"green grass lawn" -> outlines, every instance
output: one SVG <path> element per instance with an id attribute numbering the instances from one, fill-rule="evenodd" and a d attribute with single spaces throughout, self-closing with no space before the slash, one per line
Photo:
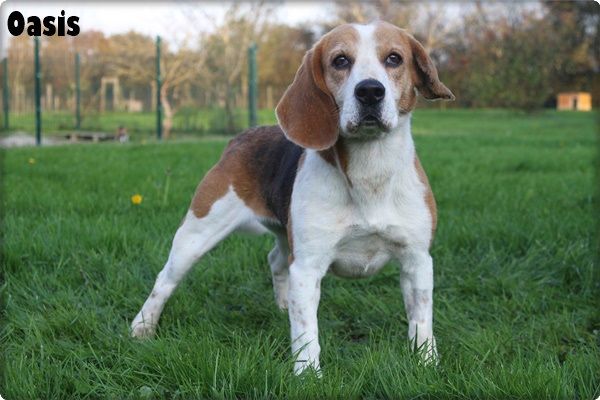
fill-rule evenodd
<path id="1" fill-rule="evenodd" d="M 134 140 L 139 137 L 147 138 L 156 134 L 156 112 L 112 112 L 96 113 L 85 113 L 82 118 L 81 131 L 105 132 L 114 134 L 120 126 L 124 126 L 132 136 Z M 208 134 L 222 134 L 226 132 L 227 118 L 223 108 L 204 109 L 190 108 L 182 108 L 176 112 L 173 118 L 172 134 L 192 134 L 196 136 L 202 136 Z M 75 131 L 75 117 L 73 113 L 61 111 L 42 112 L 42 129 L 45 136 L 58 136 Z M 23 131 L 31 134 L 35 133 L 35 117 L 33 113 L 13 114 L 9 116 L 10 127 L 9 132 L 0 133 L 4 135 L 14 131 Z M 271 124 L 276 122 L 274 109 L 259 109 L 258 114 L 258 120 L 260 124 Z M 248 123 L 248 111 L 244 109 L 236 109 L 234 113 L 235 117 L 235 126 L 240 127 L 246 127 Z M 3 127 L 3 118 L 2 114 L 1 122 Z"/>
<path id="2" fill-rule="evenodd" d="M 150 144 L 106 144 L 12 149 L 4 152 L 2 294 L 3 309 L 1 339 L 2 377 L 0 393 L 6 399 L 115 398 L 331 398 L 594 399 L 600 395 L 600 291 L 598 275 L 594 270 L 597 252 L 594 171 L 597 146 L 593 114 L 547 112 L 531 115 L 502 111 L 424 111 L 416 112 L 412 121 L 416 145 L 438 201 L 439 227 L 432 249 L 435 270 L 434 325 L 441 362 L 437 368 L 422 366 L 408 350 L 405 337 L 407 326 L 398 281 L 398 267 L 391 263 L 380 274 L 365 280 L 324 279 L 320 314 L 323 378 L 292 376 L 288 318 L 275 307 L 266 256 L 274 241 L 268 237 L 232 236 L 201 260 L 166 306 L 156 339 L 140 342 L 128 337 L 129 323 L 140 308 L 168 254 L 170 243 L 198 181 L 220 156 L 225 140 Z M 129 200 L 135 192 L 145 196 L 141 205 L 135 207 Z"/>

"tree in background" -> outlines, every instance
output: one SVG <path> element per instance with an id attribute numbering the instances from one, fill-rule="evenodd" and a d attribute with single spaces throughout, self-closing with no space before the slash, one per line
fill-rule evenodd
<path id="1" fill-rule="evenodd" d="M 133 32 L 122 35 L 112 36 L 110 52 L 112 56 L 111 67 L 116 75 L 123 78 L 129 85 L 139 86 L 148 85 L 156 78 L 156 72 L 154 68 L 156 53 L 154 40 L 148 36 Z M 184 84 L 191 82 L 198 76 L 198 72 L 204 63 L 204 53 L 191 50 L 185 41 L 180 44 L 178 51 L 172 51 L 167 43 L 163 43 L 161 50 L 161 105 L 164 112 L 163 127 L 164 138 L 168 140 L 173 124 L 174 108 L 172 104 L 172 95 L 174 91 Z"/>
<path id="2" fill-rule="evenodd" d="M 501 4 L 494 4 L 490 8 L 479 3 L 475 10 L 463 16 L 463 21 L 451 35 L 442 50 L 440 69 L 445 71 L 446 82 L 455 92 L 457 99 L 457 105 L 471 107 L 504 107 L 531 110 L 541 107 L 553 93 L 553 84 L 554 76 L 552 66 L 556 58 L 556 38 L 549 34 L 551 27 L 544 14 L 539 8 L 508 6 Z"/>
<path id="3" fill-rule="evenodd" d="M 44 62 L 41 65 L 45 85 L 51 85 L 52 89 L 52 98 L 46 98 L 46 109 L 53 109 L 61 106 L 55 103 L 55 99 L 58 100 L 68 98 L 73 94 L 73 86 L 74 64 L 73 37 L 66 38 L 55 36 L 45 38 L 42 42 L 41 55 Z M 42 88 L 43 92 L 46 89 Z"/>
<path id="4" fill-rule="evenodd" d="M 353 0 L 349 2 L 341 0 L 336 0 L 336 19 L 331 23 L 327 23 L 323 24 L 328 30 L 341 23 L 367 23 L 374 20 L 379 19 L 389 22 L 403 28 L 410 29 L 415 18 L 418 12 L 416 3 L 408 1 L 374 0 L 369 2 Z"/>
<path id="5" fill-rule="evenodd" d="M 247 49 L 252 42 L 258 43 L 264 35 L 264 29 L 269 15 L 272 9 L 261 3 L 253 3 L 251 4 L 233 4 L 225 14 L 224 19 L 220 24 L 213 23 L 212 33 L 200 36 L 200 48 L 204 61 L 202 73 L 202 80 L 210 85 L 206 88 L 218 96 L 224 105 L 227 132 L 232 133 L 236 132 L 234 92 L 242 87 L 242 76 L 247 63 Z M 200 21 L 205 20 L 213 21 L 210 16 L 196 14 L 202 10 L 196 10 L 196 13 L 191 12 L 187 15 L 198 26 L 202 26 Z"/>
<path id="6" fill-rule="evenodd" d="M 25 35 L 22 35 L 17 37 L 13 37 L 8 48 L 7 55 L 9 62 L 9 85 L 12 96 L 16 101 L 11 107 L 18 112 L 22 112 L 26 108 L 30 108 L 26 104 L 26 98 L 25 93 L 33 93 L 33 43 L 31 38 Z M 31 102 L 31 108 L 33 108 L 33 102 Z"/>
<path id="7" fill-rule="evenodd" d="M 270 87 L 274 93 L 271 93 L 274 103 L 280 98 L 285 90 L 292 81 L 305 53 L 310 49 L 315 40 L 315 32 L 308 27 L 304 26 L 300 27 L 291 27 L 287 25 L 279 24 L 269 24 L 264 27 L 262 38 L 258 45 L 259 50 L 257 54 L 257 63 L 259 67 L 259 83 L 262 88 L 266 88 Z M 272 103 L 267 106 L 273 106 Z"/>
<path id="8" fill-rule="evenodd" d="M 547 33 L 554 38 L 554 45 L 555 57 L 552 66 L 554 77 L 553 86 L 556 92 L 562 91 L 587 90 L 595 86 L 596 90 L 593 97 L 598 104 L 600 93 L 600 84 L 598 76 L 600 69 L 600 5 L 593 1 L 579 1 L 565 2 L 544 1 L 543 5 L 546 12 L 545 18 L 550 26 Z"/>
<path id="9" fill-rule="evenodd" d="M 82 105 L 83 110 L 82 119 L 85 120 L 87 114 L 98 109 L 100 90 L 100 82 L 102 77 L 109 74 L 109 65 L 111 58 L 110 48 L 111 44 L 110 40 L 101 31 L 85 31 L 76 36 L 73 41 L 73 52 L 80 53 L 81 68 L 80 66 Z M 72 85 L 74 85 L 73 75 L 71 77 Z"/>

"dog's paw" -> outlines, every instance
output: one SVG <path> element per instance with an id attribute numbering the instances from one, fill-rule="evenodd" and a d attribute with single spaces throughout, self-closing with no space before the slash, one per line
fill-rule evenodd
<path id="1" fill-rule="evenodd" d="M 146 338 L 150 338 L 154 336 L 156 331 L 156 324 L 155 324 L 148 320 L 146 320 L 138 314 L 131 324 L 131 336 L 134 338 L 142 339 Z"/>
<path id="2" fill-rule="evenodd" d="M 278 307 L 281 311 L 284 311 L 288 309 L 288 290 L 287 285 L 276 285 L 275 283 L 274 288 L 274 298 L 276 303 Z"/>
<path id="3" fill-rule="evenodd" d="M 420 362 L 424 365 L 430 367 L 437 367 L 439 364 L 439 356 L 436 344 L 435 339 L 436 338 L 432 337 L 427 340 L 423 342 L 420 346 L 413 349 L 419 354 Z"/>
<path id="4" fill-rule="evenodd" d="M 131 335 L 133 338 L 142 339 L 150 338 L 154 336 L 156 331 L 156 326 L 154 325 L 141 323 L 135 326 L 132 326 L 131 331 Z"/>
<path id="5" fill-rule="evenodd" d="M 322 378 L 322 372 L 319 365 L 318 361 L 309 362 L 305 361 L 296 361 L 294 364 L 294 374 L 297 376 L 314 374 L 318 378 Z"/>
<path id="6" fill-rule="evenodd" d="M 276 292 L 275 296 L 275 300 L 278 307 L 281 311 L 284 311 L 288 309 L 288 302 L 287 295 L 285 296 L 278 295 Z"/>

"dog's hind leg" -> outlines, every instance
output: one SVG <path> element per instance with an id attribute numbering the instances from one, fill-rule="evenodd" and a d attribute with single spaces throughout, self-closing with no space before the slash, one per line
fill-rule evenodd
<path id="1" fill-rule="evenodd" d="M 167 262 L 157 278 L 152 292 L 131 324 L 132 336 L 137 337 L 144 337 L 153 335 L 158 321 L 165 304 L 184 276 L 198 259 L 236 229 L 241 226 L 246 225 L 255 218 L 252 212 L 230 187 L 227 193 L 213 203 L 207 214 L 199 218 L 190 210 L 175 235 Z"/>
<path id="2" fill-rule="evenodd" d="M 268 261 L 271 269 L 274 293 L 276 303 L 281 310 L 287 309 L 288 305 L 289 268 L 288 262 L 289 248 L 287 238 L 284 233 L 276 233 L 276 245 L 271 251 L 268 256 Z"/>

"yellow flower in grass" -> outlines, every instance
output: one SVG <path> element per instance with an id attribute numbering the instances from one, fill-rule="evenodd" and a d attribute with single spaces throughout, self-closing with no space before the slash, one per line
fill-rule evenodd
<path id="1" fill-rule="evenodd" d="M 36 160 L 33 158 L 29 158 L 28 161 L 28 163 L 32 165 L 35 164 Z"/>
<path id="2" fill-rule="evenodd" d="M 132 196 L 131 197 L 131 201 L 133 205 L 138 205 L 142 203 L 143 199 L 143 198 L 140 194 L 136 194 Z"/>

